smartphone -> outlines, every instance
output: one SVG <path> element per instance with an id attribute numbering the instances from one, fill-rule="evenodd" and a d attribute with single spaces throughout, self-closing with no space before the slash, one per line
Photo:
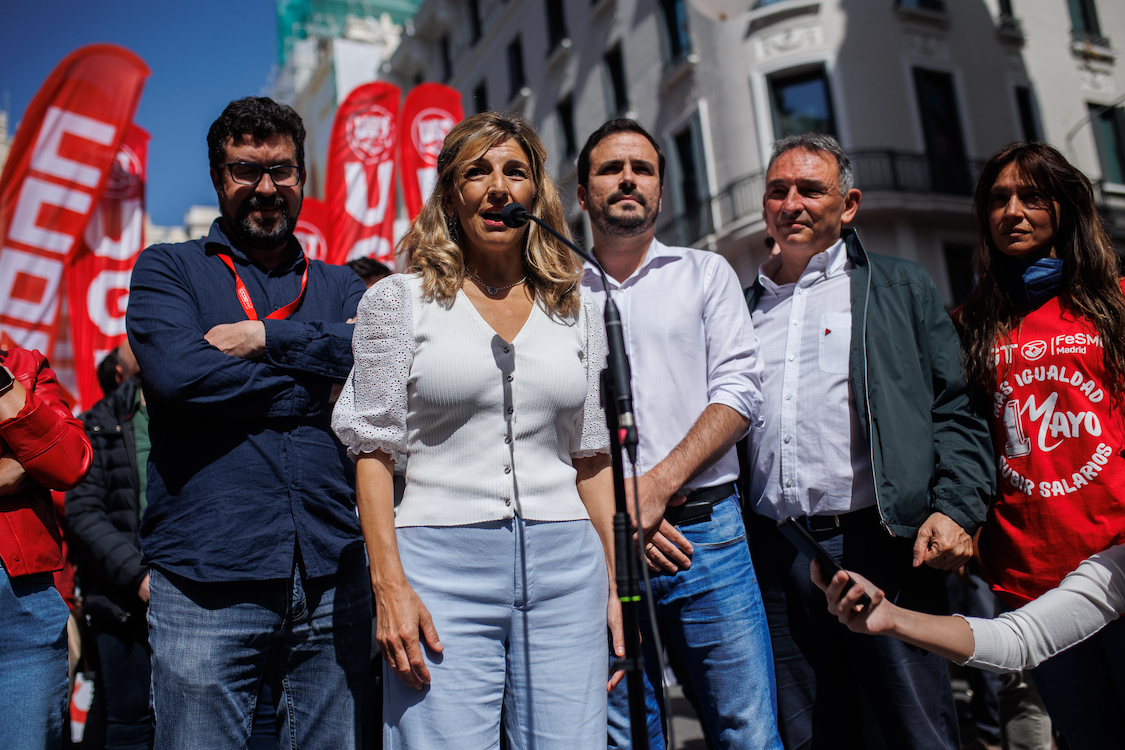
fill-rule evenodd
<path id="1" fill-rule="evenodd" d="M 810 533 L 806 527 L 799 523 L 796 519 L 789 517 L 778 523 L 778 529 L 786 539 L 804 555 L 809 558 L 818 560 L 821 568 L 826 577 L 823 582 L 827 585 L 836 572 L 842 569 L 837 562 Z M 864 608 L 871 604 L 870 597 L 865 592 L 860 598 L 859 602 Z M 849 578 L 844 587 L 843 593 L 847 592 L 855 582 Z"/>

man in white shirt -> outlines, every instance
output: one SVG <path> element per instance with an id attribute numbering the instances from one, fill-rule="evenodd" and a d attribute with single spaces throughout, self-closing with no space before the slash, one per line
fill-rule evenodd
<path id="1" fill-rule="evenodd" d="M 621 311 L 627 352 L 631 361 L 634 407 L 639 435 L 637 475 L 642 530 L 660 627 L 684 660 L 714 746 L 741 750 L 782 747 L 777 733 L 772 663 L 764 612 L 746 541 L 735 484 L 739 469 L 733 445 L 757 419 L 760 405 L 758 344 L 734 271 L 720 255 L 686 248 L 665 246 L 654 238 L 654 225 L 661 206 L 664 158 L 655 140 L 633 120 L 611 120 L 590 136 L 578 159 L 578 201 L 591 218 L 594 254 L 607 273 L 612 294 Z M 625 687 L 619 687 L 610 697 L 610 747 L 629 747 Z M 606 292 L 599 275 L 588 266 L 582 282 L 584 291 L 603 305 Z M 664 747 L 655 702 L 649 703 L 650 748 Z M 652 637 L 643 639 L 648 683 L 658 682 Z"/>
<path id="2" fill-rule="evenodd" d="M 776 143 L 767 174 L 763 202 L 767 229 L 781 251 L 763 264 L 746 297 L 762 344 L 764 423 L 749 435 L 748 528 L 769 622 L 777 674 L 779 722 L 786 748 L 878 748 L 959 749 L 957 719 L 944 660 L 886 637 L 859 639 L 827 613 L 823 598 L 810 581 L 809 562 L 778 534 L 776 521 L 796 517 L 843 565 L 876 581 L 896 603 L 935 613 L 947 608 L 942 572 L 967 563 L 972 551 L 971 535 L 981 523 L 995 482 L 987 424 L 969 408 L 957 335 L 932 280 L 918 264 L 866 253 L 848 224 L 858 212 L 861 196 L 853 187 L 849 160 L 833 137 L 805 133 Z"/>

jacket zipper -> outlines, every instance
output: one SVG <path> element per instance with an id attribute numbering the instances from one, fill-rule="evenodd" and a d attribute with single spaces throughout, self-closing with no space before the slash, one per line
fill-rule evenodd
<path id="1" fill-rule="evenodd" d="M 871 284 L 871 266 L 865 250 L 862 250 L 867 266 L 867 276 L 864 299 L 862 329 L 862 345 L 864 376 L 864 405 L 868 422 L 869 440 L 869 456 L 872 468 L 874 490 L 876 499 L 876 507 L 880 520 L 880 524 L 891 537 L 896 536 L 890 527 L 884 515 L 880 501 L 878 479 L 874 458 L 873 441 L 871 437 L 873 433 L 873 423 L 870 404 L 867 343 L 866 339 L 869 303 Z M 855 239 L 859 245 L 859 235 L 855 233 Z"/>

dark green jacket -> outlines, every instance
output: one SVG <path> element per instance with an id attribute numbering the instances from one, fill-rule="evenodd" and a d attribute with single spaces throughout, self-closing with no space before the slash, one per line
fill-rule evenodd
<path id="1" fill-rule="evenodd" d="M 987 505 L 995 489 L 995 465 L 987 421 L 969 406 L 958 335 L 930 276 L 920 265 L 906 260 L 866 253 L 853 229 L 843 231 L 848 257 L 852 263 L 851 286 L 852 336 L 850 358 L 850 378 L 863 431 L 871 454 L 879 511 L 884 527 L 896 536 L 912 538 L 931 512 L 941 511 L 971 534 L 984 522 Z M 758 281 L 745 292 L 752 313 L 764 289 Z"/>

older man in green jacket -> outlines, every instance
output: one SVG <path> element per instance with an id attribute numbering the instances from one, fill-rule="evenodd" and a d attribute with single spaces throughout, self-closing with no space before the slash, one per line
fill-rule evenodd
<path id="1" fill-rule="evenodd" d="M 762 345 L 764 424 L 747 437 L 751 546 L 769 621 L 777 675 L 780 730 L 787 748 L 959 748 L 957 717 L 943 660 L 886 638 L 861 639 L 828 615 L 822 595 L 810 583 L 809 562 L 779 536 L 775 523 L 787 517 L 795 517 L 848 568 L 859 571 L 912 608 L 941 613 L 945 607 L 944 572 L 964 564 L 972 554 L 972 535 L 982 522 L 994 484 L 992 452 L 986 420 L 972 410 L 965 386 L 957 335 L 930 276 L 916 263 L 866 253 L 849 224 L 858 211 L 861 193 L 852 187 L 851 163 L 831 136 L 801 134 L 776 143 L 763 199 L 767 228 L 781 252 L 763 265 L 746 298 Z"/>

